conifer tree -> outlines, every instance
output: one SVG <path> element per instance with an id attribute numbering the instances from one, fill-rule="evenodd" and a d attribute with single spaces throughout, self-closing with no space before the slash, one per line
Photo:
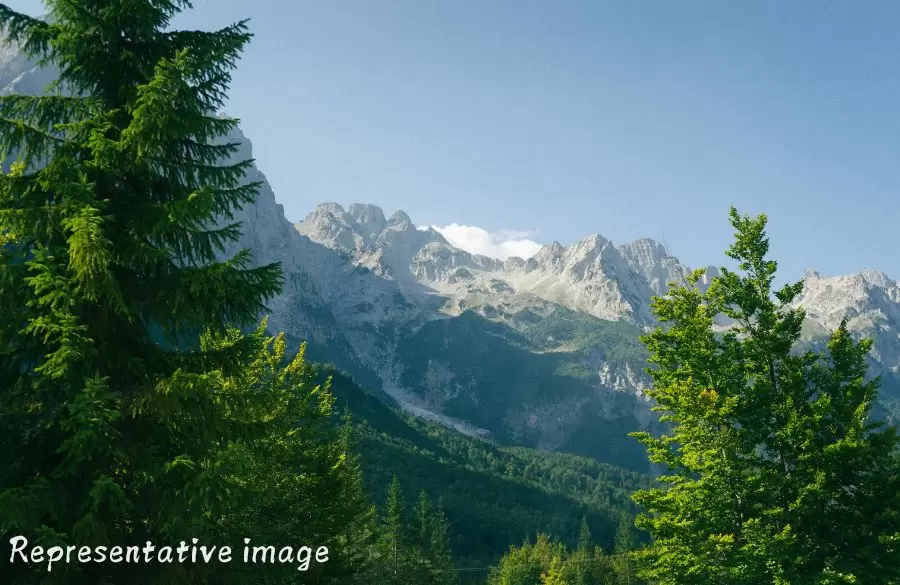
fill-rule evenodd
<path id="1" fill-rule="evenodd" d="M 378 555 L 375 561 L 378 566 L 379 582 L 395 585 L 404 585 L 412 582 L 414 556 L 411 554 L 406 519 L 406 505 L 399 479 L 395 475 L 389 485 L 384 513 L 381 521 L 377 551 Z"/>
<path id="2" fill-rule="evenodd" d="M 568 558 L 571 563 L 568 574 L 570 585 L 617 585 L 616 575 L 617 575 L 613 560 L 610 556 L 605 555 L 600 547 L 593 544 L 593 540 L 586 518 L 583 517 L 576 548 Z"/>
<path id="3" fill-rule="evenodd" d="M 428 560 L 433 569 L 432 582 L 436 585 L 455 585 L 458 581 L 449 544 L 448 526 L 442 503 L 439 501 L 431 516 L 428 552 Z"/>
<path id="4" fill-rule="evenodd" d="M 222 535 L 279 534 L 308 522 L 310 532 L 334 541 L 320 507 L 333 512 L 335 521 L 354 519 L 360 491 L 343 442 L 318 435 L 329 398 L 271 366 L 263 328 L 246 335 L 232 327 L 252 324 L 281 285 L 278 264 L 252 268 L 248 251 L 224 259 L 224 246 L 240 234 L 232 212 L 254 200 L 258 185 L 245 176 L 253 161 L 232 159 L 239 146 L 224 139 L 238 121 L 218 116 L 230 79 L 230 72 L 250 35 L 244 21 L 214 32 L 169 30 L 173 17 L 192 4 L 186 0 L 48 0 L 49 21 L 35 20 L 0 5 L 0 24 L 23 49 L 59 70 L 59 80 L 45 96 L 0 95 L 0 159 L 13 155 L 15 162 L 0 179 L 0 431 L 0 537 L 21 534 L 37 545 L 126 545 L 200 540 L 222 544 Z M 91 563 L 54 568 L 54 583 L 203 583 L 209 578 L 212 565 Z M 23 585 L 45 578 L 41 573 L 17 563 L 4 569 L 4 579 Z M 323 489 L 338 489 L 355 503 L 328 508 Z M 295 414 L 304 412 L 315 420 L 307 433 L 294 434 Z M 280 495 L 264 481 L 275 478 L 290 488 Z M 264 568 L 244 582 L 265 583 Z M 305 456 L 292 451 L 302 436 Z M 261 374 L 269 382 L 241 383 Z M 292 521 L 282 522 L 280 513 L 296 514 Z M 286 374 L 302 377 L 297 366 Z"/>
<path id="5" fill-rule="evenodd" d="M 386 515 L 384 521 L 384 533 L 388 543 L 392 564 L 398 565 L 403 551 L 407 543 L 405 517 L 405 501 L 398 477 L 394 476 L 390 484 L 388 494 L 386 506 Z"/>
<path id="6" fill-rule="evenodd" d="M 416 537 L 418 546 L 422 549 L 423 554 L 427 554 L 431 544 L 432 516 L 432 509 L 430 501 L 425 491 L 420 489 L 413 519 L 413 532 Z"/>
<path id="7" fill-rule="evenodd" d="M 623 512 L 620 516 L 615 538 L 614 549 L 614 553 L 619 554 L 626 553 L 633 550 L 636 544 L 632 519 L 627 513 Z"/>
<path id="8" fill-rule="evenodd" d="M 589 526 L 587 522 L 587 518 L 583 516 L 581 522 L 577 544 L 574 553 L 571 557 L 574 566 L 572 572 L 574 576 L 572 585 L 588 585 L 593 583 L 592 577 L 595 570 L 594 564 L 592 556 L 593 552 L 593 541 Z"/>
<path id="9" fill-rule="evenodd" d="M 379 529 L 379 535 L 373 567 L 377 582 L 401 585 L 453 585 L 458 581 L 448 541 L 448 528 L 442 505 L 433 506 L 425 492 L 421 490 L 409 522 L 406 521 L 406 511 L 404 498 L 398 477 L 394 476 L 389 486 L 387 498 Z"/>
<path id="10" fill-rule="evenodd" d="M 577 551 L 578 551 L 586 555 L 591 552 L 593 544 L 592 537 L 586 516 L 583 516 L 581 521 L 577 546 Z"/>
<path id="11" fill-rule="evenodd" d="M 673 431 L 660 438 L 637 432 L 654 462 L 669 466 L 663 488 L 640 491 L 634 498 L 649 511 L 638 522 L 652 536 L 652 544 L 637 554 L 644 576 L 658 584 L 822 584 L 845 583 L 890 584 L 900 580 L 900 470 L 897 466 L 897 429 L 872 424 L 868 416 L 877 394 L 878 379 L 866 379 L 870 340 L 853 341 L 845 322 L 833 333 L 824 352 L 797 350 L 805 313 L 794 305 L 803 283 L 792 283 L 773 291 L 777 263 L 767 258 L 766 217 L 749 218 L 731 210 L 731 222 L 737 234 L 726 255 L 736 261 L 740 272 L 723 269 L 705 293 L 695 286 L 703 272 L 694 272 L 683 285 L 673 285 L 666 296 L 654 300 L 653 308 L 664 326 L 643 338 L 651 354 L 653 388 L 650 392 Z M 715 327 L 717 314 L 727 316 L 735 324 L 722 334 Z"/>
<path id="12" fill-rule="evenodd" d="M 634 585 L 636 581 L 635 569 L 632 561 L 631 554 L 635 547 L 636 543 L 632 518 L 628 514 L 623 512 L 620 517 L 615 538 L 613 554 L 611 561 L 611 566 L 616 575 L 616 581 L 617 585 Z"/>

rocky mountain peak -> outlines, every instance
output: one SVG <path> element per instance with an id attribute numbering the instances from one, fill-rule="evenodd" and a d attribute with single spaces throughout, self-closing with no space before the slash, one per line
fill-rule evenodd
<path id="1" fill-rule="evenodd" d="M 620 246 L 620 250 L 634 257 L 640 257 L 649 261 L 660 261 L 665 259 L 671 257 L 664 245 L 650 238 L 640 238 L 632 242 Z"/>
<path id="2" fill-rule="evenodd" d="M 354 250 L 361 242 L 357 238 L 354 227 L 354 222 L 341 205 L 333 202 L 327 202 L 318 205 L 305 219 L 294 226 L 298 231 L 312 240 L 331 248 L 347 251 Z"/>
<path id="3" fill-rule="evenodd" d="M 391 216 L 387 221 L 387 227 L 394 230 L 405 231 L 414 230 L 415 226 L 409 216 L 403 210 L 398 210 L 391 215 Z"/>
<path id="4" fill-rule="evenodd" d="M 823 277 L 817 273 L 811 274 L 808 270 L 804 275 L 804 289 L 794 305 L 803 307 L 811 324 L 815 325 L 821 333 L 826 333 L 838 327 L 842 319 L 847 319 L 850 330 L 863 335 L 875 337 L 876 345 L 875 350 L 884 366 L 893 369 L 900 369 L 900 285 L 882 272 L 871 270 L 864 270 L 856 273 L 832 277 Z"/>
<path id="5" fill-rule="evenodd" d="M 372 204 L 354 203 L 346 209 L 338 203 L 328 202 L 317 206 L 314 211 L 295 226 L 298 231 L 314 240 L 333 248 L 342 249 L 349 252 L 364 248 L 375 248 L 382 242 L 390 242 L 394 245 L 403 245 L 397 238 L 399 233 L 404 235 L 399 237 L 411 239 L 417 243 L 427 241 L 447 242 L 435 230 L 417 230 L 410 217 L 401 210 L 396 211 L 387 220 L 381 207 Z"/>
<path id="6" fill-rule="evenodd" d="M 872 286 L 884 289 L 892 288 L 896 289 L 898 283 L 890 278 L 883 272 L 872 269 L 864 269 L 858 273 L 859 276 L 863 281 Z"/>
<path id="7" fill-rule="evenodd" d="M 654 295 L 663 294 L 668 287 L 668 283 L 678 279 L 685 273 L 686 269 L 675 257 L 671 256 L 662 244 L 650 238 L 642 238 L 619 247 L 619 251 L 625 261 L 633 271 L 644 279 Z"/>
<path id="8" fill-rule="evenodd" d="M 573 251 L 587 255 L 600 252 L 613 245 L 610 241 L 599 234 L 595 233 L 582 239 L 572 246 L 569 247 L 573 249 Z"/>
<path id="9" fill-rule="evenodd" d="M 610 276 L 610 273 L 615 274 L 619 269 L 623 268 L 622 259 L 618 251 L 612 243 L 598 234 L 593 234 L 566 248 L 566 264 L 565 271 L 573 278 L 577 280 L 599 276 Z"/>
<path id="10" fill-rule="evenodd" d="M 322 214 L 331 214 L 335 216 L 344 216 L 346 213 L 343 206 L 335 202 L 324 202 L 319 204 L 318 204 L 313 212 L 313 215 Z"/>
<path id="11" fill-rule="evenodd" d="M 566 249 L 557 241 L 553 241 L 551 244 L 544 246 L 531 258 L 526 263 L 526 270 L 534 270 L 541 266 L 556 266 L 562 264 L 562 259 Z"/>
<path id="12" fill-rule="evenodd" d="M 551 253 L 558 254 L 564 252 L 564 248 L 558 241 L 554 241 L 547 247 Z"/>
<path id="13" fill-rule="evenodd" d="M 367 235 L 378 234 L 385 229 L 387 222 L 382 209 L 376 205 L 355 203 L 350 206 L 347 214 L 352 220 L 356 229 L 361 232 Z"/>

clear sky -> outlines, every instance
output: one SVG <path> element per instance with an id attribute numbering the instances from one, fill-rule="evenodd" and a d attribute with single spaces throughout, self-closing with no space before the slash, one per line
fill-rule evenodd
<path id="1" fill-rule="evenodd" d="M 726 213 L 731 203 L 747 213 L 769 213 L 774 255 L 789 278 L 812 266 L 827 275 L 874 267 L 900 279 L 900 1 L 805 1 L 397 0 L 200 0 L 180 24 L 208 28 L 249 16 L 255 35 L 235 76 L 228 113 L 241 118 L 258 160 L 291 220 L 303 218 L 319 201 L 368 202 L 408 212 L 417 224 L 478 226 L 497 236 L 569 243 L 596 232 L 618 243 L 645 236 L 665 241 L 672 252 L 693 266 L 721 262 L 731 236 Z M 35 0 L 4 0 L 8 5 L 36 14 L 42 6 Z"/>

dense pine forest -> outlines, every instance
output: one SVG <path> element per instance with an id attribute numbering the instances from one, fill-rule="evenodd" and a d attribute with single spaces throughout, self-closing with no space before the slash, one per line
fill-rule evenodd
<path id="1" fill-rule="evenodd" d="M 239 121 L 220 115 L 236 61 L 251 37 L 246 21 L 216 31 L 170 30 L 173 17 L 192 6 L 188 0 L 47 0 L 50 19 L 33 19 L 0 4 L 0 24 L 12 41 L 61 71 L 59 80 L 44 96 L 0 95 L 0 150 L 5 161 L 0 188 L 0 535 L 4 550 L 0 581 L 13 584 L 361 584 L 620 585 L 900 583 L 900 458 L 896 428 L 873 423 L 869 415 L 880 385 L 866 374 L 870 341 L 853 339 L 843 324 L 822 349 L 797 350 L 804 313 L 793 305 L 799 284 L 774 289 L 777 264 L 769 258 L 765 216 L 748 217 L 731 210 L 734 243 L 725 253 L 736 265 L 702 289 L 696 272 L 654 301 L 660 327 L 642 337 L 651 364 L 652 396 L 669 434 L 632 433 L 660 474 L 653 477 L 585 457 L 491 444 L 406 415 L 385 396 L 362 387 L 343 372 L 305 360 L 304 346 L 290 347 L 283 332 L 269 330 L 265 306 L 283 287 L 280 265 L 254 266 L 249 250 L 223 260 L 219 255 L 241 232 L 233 212 L 253 202 L 259 185 L 246 176 L 252 161 L 232 160 L 238 146 L 221 140 Z M 244 542 L 328 548 L 326 561 L 266 563 L 136 562 L 64 562 L 47 571 L 43 557 L 24 560 L 4 548 L 21 535 L 44 550 L 170 544 L 190 540 L 241 547 Z"/>

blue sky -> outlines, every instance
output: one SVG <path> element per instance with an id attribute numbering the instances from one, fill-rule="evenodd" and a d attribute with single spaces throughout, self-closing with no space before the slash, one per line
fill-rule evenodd
<path id="1" fill-rule="evenodd" d="M 299 220 L 320 201 L 377 203 L 388 213 L 403 208 L 418 224 L 479 226 L 495 236 L 570 243 L 595 231 L 618 243 L 645 236 L 665 241 L 672 252 L 691 265 L 722 262 L 731 234 L 726 215 L 730 203 L 747 213 L 769 213 L 773 257 L 780 261 L 784 277 L 796 277 L 809 266 L 829 275 L 873 267 L 900 278 L 900 3 L 893 1 L 738 1 L 352 0 L 199 0 L 179 24 L 207 29 L 247 16 L 256 35 L 236 73 L 228 112 L 242 119 L 256 156 L 291 220 Z M 41 12 L 39 1 L 5 0 L 8 5 L 33 13 Z"/>

